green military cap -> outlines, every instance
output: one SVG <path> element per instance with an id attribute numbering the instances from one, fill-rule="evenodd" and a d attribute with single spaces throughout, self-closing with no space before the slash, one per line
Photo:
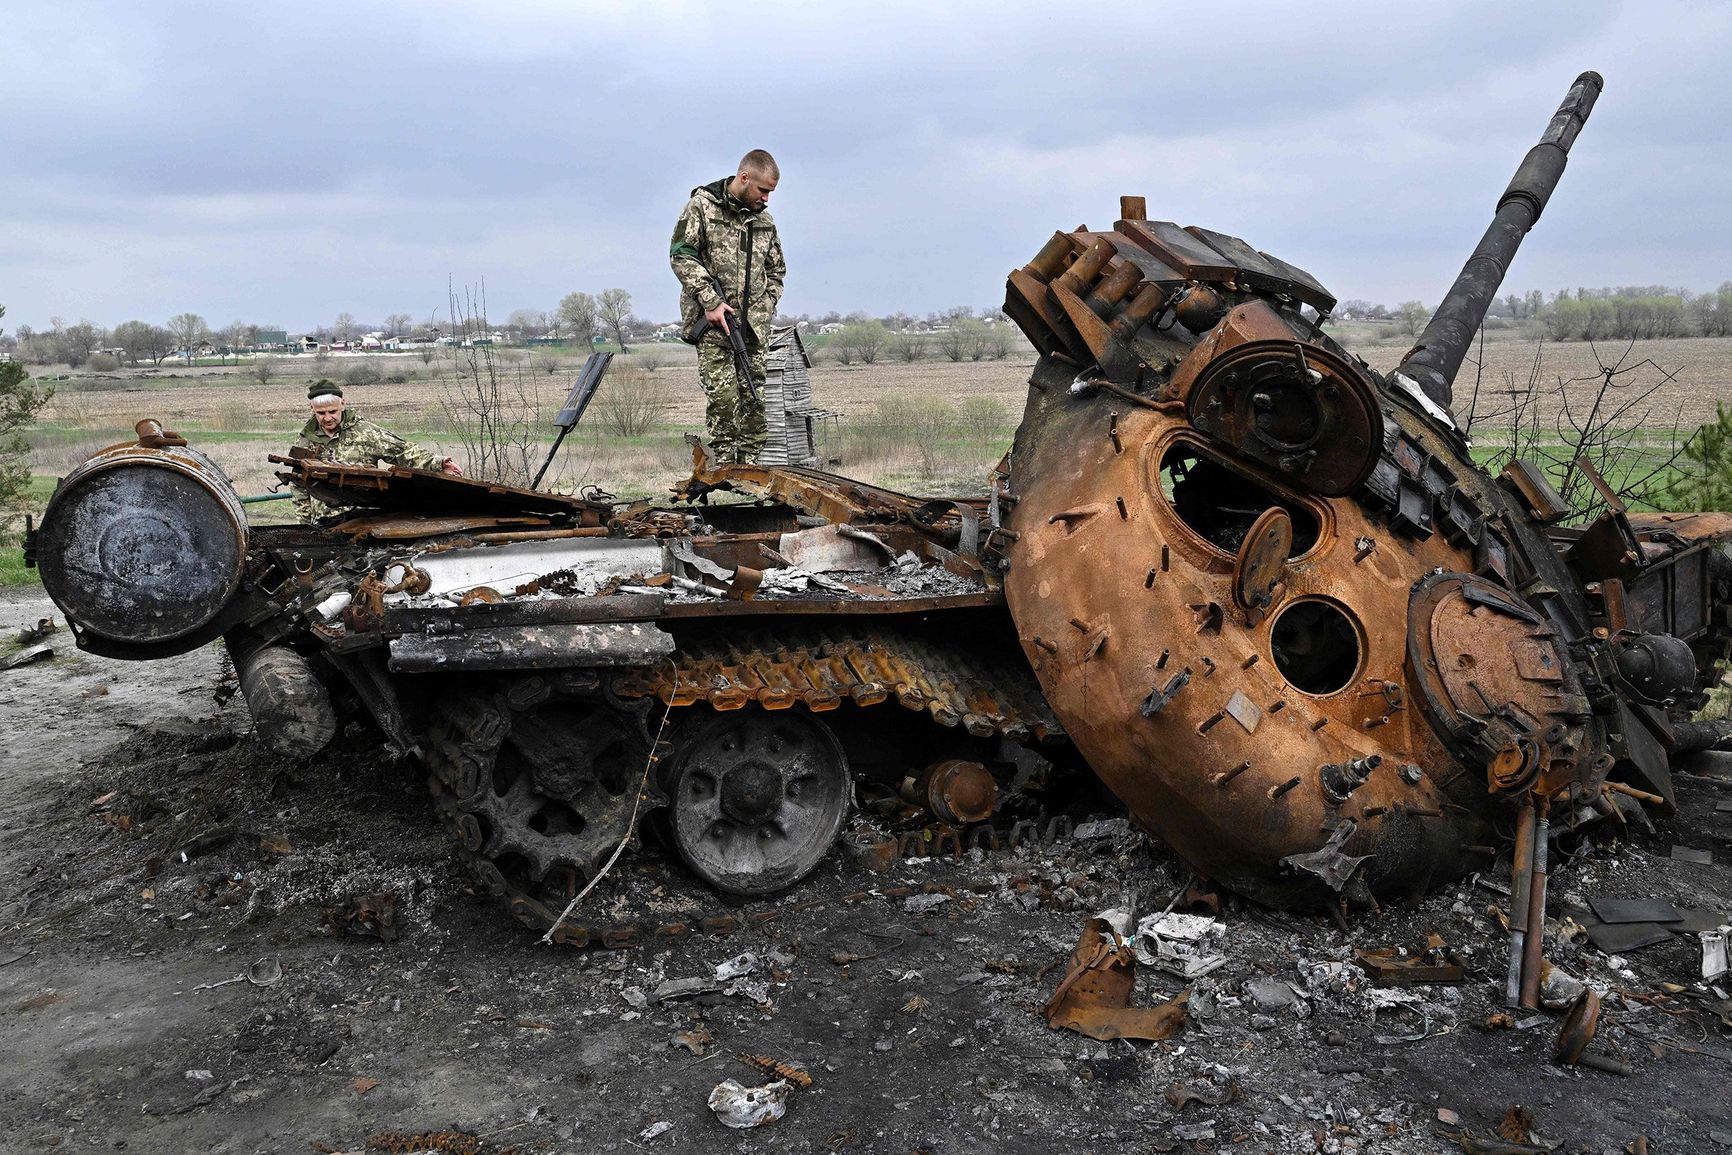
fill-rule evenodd
<path id="1" fill-rule="evenodd" d="M 341 398 L 343 394 L 342 386 L 327 379 L 321 379 L 308 386 L 308 397 L 309 401 L 325 396 L 335 396 Z"/>

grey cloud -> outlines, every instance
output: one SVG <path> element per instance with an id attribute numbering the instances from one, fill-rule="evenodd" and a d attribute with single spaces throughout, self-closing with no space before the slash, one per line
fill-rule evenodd
<path id="1" fill-rule="evenodd" d="M 1152 213 L 1233 231 L 1316 272 L 1340 294 L 1388 299 L 1437 295 L 1485 224 L 1496 195 L 1577 70 L 1600 68 L 1608 87 L 1554 202 L 1511 274 L 1512 287 L 1654 279 L 1707 288 L 1732 274 L 1732 244 L 1716 196 L 1731 175 L 1720 76 L 1732 38 L 1727 16 L 1682 4 L 1235 5 L 1230 25 L 1156 5 L 757 6 L 749 18 L 707 5 L 583 7 L 560 3 L 348 5 L 320 2 L 263 10 L 91 0 L 13 17 L 1 31 L 38 49 L 0 84 L 11 164 L 0 176 L 0 253 L 7 254 L 9 321 L 38 323 L 52 313 L 113 321 L 185 310 L 313 325 L 343 310 L 372 317 L 442 298 L 446 276 L 489 279 L 495 312 L 550 304 L 570 289 L 624 285 L 647 316 L 671 315 L 675 296 L 664 258 L 667 230 L 687 188 L 722 175 L 744 147 L 767 145 L 784 163 L 774 206 L 791 259 L 790 309 L 927 309 L 996 299 L 1006 270 L 1026 259 L 1053 229 L 1110 220 L 1121 192 L 1147 195 Z M 730 38 L 765 47 L 732 54 Z"/>

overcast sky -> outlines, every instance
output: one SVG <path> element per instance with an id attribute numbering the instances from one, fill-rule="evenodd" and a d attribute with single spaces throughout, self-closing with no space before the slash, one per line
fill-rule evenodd
<path id="1" fill-rule="evenodd" d="M 107 325 L 194 310 L 218 327 L 237 320 L 310 329 L 346 311 L 367 322 L 401 311 L 424 321 L 444 306 L 447 282 L 486 283 L 490 315 L 553 307 L 565 292 L 624 286 L 641 317 L 672 319 L 678 295 L 665 257 L 672 223 L 691 187 L 726 175 L 747 147 L 771 149 L 783 170 L 772 204 L 789 262 L 785 312 L 928 310 L 1000 302 L 1004 278 L 1059 228 L 1111 226 L 1121 193 L 1146 196 L 1150 216 L 1231 232 L 1312 272 L 1339 297 L 1436 302 L 1489 219 L 1496 197 L 1579 71 L 1599 70 L 1607 84 L 1554 199 L 1510 271 L 1505 290 L 1638 282 L 1709 289 L 1732 277 L 1731 5 L 1668 3 L 1196 3 L 644 4 L 543 0 L 252 3 L 56 0 L 5 6 L 0 17 L 0 299 L 9 326 L 88 318 Z"/>

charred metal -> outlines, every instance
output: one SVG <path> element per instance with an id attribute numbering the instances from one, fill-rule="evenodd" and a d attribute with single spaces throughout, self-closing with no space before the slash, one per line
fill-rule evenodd
<path id="1" fill-rule="evenodd" d="M 1516 831 L 1511 998 L 1531 997 L 1550 831 L 1621 822 L 1636 801 L 1668 812 L 1674 756 L 1732 741 L 1726 725 L 1687 721 L 1732 633 L 1732 513 L 1632 514 L 1599 482 L 1604 512 L 1580 527 L 1537 467 L 1519 462 L 1494 479 L 1476 465 L 1449 411 L 1454 373 L 1515 248 L 1542 211 L 1601 86 L 1584 73 L 1500 200 L 1494 221 L 1411 355 L 1382 376 L 1321 331 L 1335 298 L 1310 274 L 1225 233 L 1151 220 L 1131 196 L 1111 229 L 1057 232 L 1007 280 L 1005 310 L 1039 352 L 1014 445 L 979 497 L 915 497 L 808 468 L 709 464 L 701 445 L 673 502 L 625 504 L 416 472 L 277 457 L 283 481 L 353 511 L 319 526 L 248 527 L 231 484 L 208 458 L 153 422 L 73 470 L 27 546 L 84 649 L 137 660 L 170 656 L 222 637 L 262 734 L 284 756 L 306 756 L 331 738 L 341 711 L 359 709 L 426 766 L 440 813 L 477 879 L 520 920 L 572 943 L 593 939 L 559 912 L 659 812 L 685 864 L 722 891 L 760 896 L 794 886 L 836 845 L 853 796 L 922 826 L 910 845 L 1013 845 L 1031 820 L 1006 808 L 1019 763 L 1079 760 L 1204 877 L 1267 904 L 1332 906 L 1419 891 L 1481 866 L 1502 831 Z"/>

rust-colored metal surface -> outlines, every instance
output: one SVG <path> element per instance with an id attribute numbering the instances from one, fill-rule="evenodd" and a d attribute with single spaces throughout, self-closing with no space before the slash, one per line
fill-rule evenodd
<path id="1" fill-rule="evenodd" d="M 516 514 L 552 515 L 587 525 L 599 525 L 612 506 L 582 498 L 398 466 L 376 467 L 329 462 L 311 455 L 272 455 L 267 460 L 286 467 L 276 475 L 283 482 L 309 491 L 317 500 L 336 507 L 360 507 L 404 513 L 419 513 L 442 517 L 468 512 L 497 516 Z"/>
<path id="2" fill-rule="evenodd" d="M 1723 514 L 1631 515 L 1584 461 L 1608 512 L 1578 529 L 1540 469 L 1518 462 L 1498 482 L 1476 467 L 1447 409 L 1451 374 L 1489 299 L 1484 262 L 1469 261 L 1411 372 L 1379 376 L 1328 337 L 1317 321 L 1334 301 L 1310 276 L 1228 235 L 1147 219 L 1140 198 L 1124 198 L 1124 216 L 1110 232 L 1059 233 L 1007 281 L 1005 308 L 1042 354 L 1001 486 L 1006 601 L 1045 695 L 1088 762 L 1139 820 L 1210 878 L 1270 903 L 1374 901 L 1487 864 L 1519 813 L 1538 818 L 1517 888 L 1543 910 L 1547 812 L 1572 827 L 1619 815 L 1609 797 L 1671 799 L 1666 751 L 1680 746 L 1672 726 L 1696 699 L 1732 628 L 1718 617 L 1732 591 L 1732 519 Z M 1523 204 L 1544 204 L 1575 135 L 1599 91 L 1599 77 L 1584 73 L 1516 181 Z M 1538 934 L 1520 920 L 1516 988 L 1537 983 Z"/>
<path id="3" fill-rule="evenodd" d="M 870 707 L 892 700 L 906 709 L 922 713 L 944 728 L 959 727 L 977 737 L 1005 736 L 1017 741 L 1053 741 L 1064 733 L 1024 665 L 977 646 L 966 650 L 885 629 L 836 628 L 820 630 L 789 626 L 770 634 L 697 636 L 688 639 L 671 661 L 616 675 L 613 690 L 625 698 L 652 696 L 667 705 L 684 707 L 700 702 L 724 712 L 754 704 L 771 711 L 800 706 L 820 714 L 849 703 Z"/>
<path id="4" fill-rule="evenodd" d="M 1167 1039 L 1184 1027 L 1189 991 L 1155 1007 L 1131 1007 L 1130 1001 L 1135 985 L 1136 954 L 1104 919 L 1089 919 L 1067 965 L 1066 972 L 1042 1011 L 1050 1028 L 1072 1030 L 1097 1040 L 1125 1038 L 1152 1041 Z"/>

